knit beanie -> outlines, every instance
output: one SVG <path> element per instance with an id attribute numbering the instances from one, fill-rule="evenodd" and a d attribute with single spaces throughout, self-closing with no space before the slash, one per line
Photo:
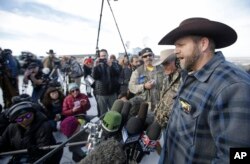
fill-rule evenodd
<path id="1" fill-rule="evenodd" d="M 64 135 L 68 137 L 68 138 L 72 136 L 76 130 L 79 124 L 78 120 L 73 116 L 68 116 L 70 117 L 66 117 L 61 123 L 60 126 L 60 130 Z"/>
<path id="2" fill-rule="evenodd" d="M 79 86 L 75 83 L 70 83 L 68 86 L 68 90 L 70 91 L 74 89 L 79 89 Z"/>

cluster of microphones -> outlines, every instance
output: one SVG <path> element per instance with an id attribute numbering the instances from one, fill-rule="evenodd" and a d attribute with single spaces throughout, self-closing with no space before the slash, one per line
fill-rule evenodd
<path id="1" fill-rule="evenodd" d="M 146 121 L 148 112 L 148 103 L 141 103 L 140 108 L 138 111 L 137 115 L 133 116 L 130 115 L 130 110 L 132 106 L 130 102 L 128 101 L 125 102 L 119 99 L 114 102 L 114 103 L 110 111 L 108 111 L 105 115 L 101 117 L 99 124 L 100 127 L 98 131 L 98 135 L 93 135 L 98 137 L 98 141 L 103 142 L 111 138 L 119 142 L 122 146 L 123 151 L 126 157 L 126 161 L 135 161 L 139 163 L 145 155 L 156 150 L 157 145 L 159 144 L 159 140 L 161 132 L 161 126 L 156 122 L 149 123 Z M 104 151 L 109 151 L 107 147 Z M 100 133 L 102 138 L 100 140 Z M 112 149 L 112 146 L 109 147 Z"/>

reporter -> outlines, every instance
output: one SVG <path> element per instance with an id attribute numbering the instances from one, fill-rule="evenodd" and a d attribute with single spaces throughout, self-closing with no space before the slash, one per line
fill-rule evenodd
<path id="1" fill-rule="evenodd" d="M 24 101 L 25 102 L 20 102 L 14 105 L 8 110 L 7 117 L 11 123 L 5 130 L 3 134 L 0 138 L 0 152 L 24 149 L 28 149 L 28 153 L 23 159 L 24 155 L 14 155 L 11 161 L 13 163 L 29 163 L 33 162 L 38 159 L 49 151 L 42 151 L 38 148 L 44 146 L 53 145 L 57 143 L 52 133 L 52 129 L 45 115 L 44 115 L 36 109 L 36 105 L 32 102 Z M 62 149 L 44 162 L 47 163 L 59 163 L 62 155 Z"/>
<path id="2" fill-rule="evenodd" d="M 79 114 L 86 114 L 86 111 L 90 109 L 90 103 L 87 95 L 80 93 L 80 89 L 78 85 L 75 83 L 70 83 L 69 86 L 69 92 L 68 96 L 66 96 L 63 102 L 63 106 L 62 113 L 64 116 L 71 116 Z"/>
<path id="3" fill-rule="evenodd" d="M 49 87 L 46 91 L 41 102 L 44 107 L 44 111 L 50 122 L 52 126 L 55 131 L 58 129 L 56 129 L 57 125 L 57 122 L 63 119 L 62 114 L 62 109 L 63 105 L 64 97 L 63 93 L 58 88 L 54 87 Z"/>

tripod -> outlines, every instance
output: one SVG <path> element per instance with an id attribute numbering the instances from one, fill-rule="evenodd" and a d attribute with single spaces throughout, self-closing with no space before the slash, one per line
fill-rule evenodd
<path id="1" fill-rule="evenodd" d="M 103 10 L 104 0 L 102 0 L 101 9 L 99 21 L 98 32 L 97 36 L 96 51 L 96 55 L 98 58 L 99 54 L 99 46 L 98 48 L 99 41 L 100 29 L 101 25 L 102 15 Z M 114 21 L 116 25 L 117 31 L 118 29 L 119 36 L 120 38 L 124 49 L 125 55 L 127 55 L 127 51 L 126 50 L 125 45 L 122 38 L 118 25 L 114 15 L 113 11 L 109 2 L 109 0 L 107 0 L 107 2 L 110 8 L 110 10 L 112 14 Z M 118 0 L 113 0 L 116 1 Z"/>

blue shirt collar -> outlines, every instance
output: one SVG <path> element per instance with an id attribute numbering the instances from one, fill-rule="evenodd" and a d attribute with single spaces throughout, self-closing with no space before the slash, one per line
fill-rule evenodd
<path id="1" fill-rule="evenodd" d="M 213 57 L 208 63 L 204 65 L 202 69 L 199 70 L 188 75 L 186 71 L 183 72 L 186 72 L 182 75 L 187 76 L 194 76 L 197 80 L 201 82 L 205 82 L 210 76 L 217 66 L 221 63 L 225 61 L 225 58 L 221 51 L 218 51 L 217 53 L 216 51 Z"/>

